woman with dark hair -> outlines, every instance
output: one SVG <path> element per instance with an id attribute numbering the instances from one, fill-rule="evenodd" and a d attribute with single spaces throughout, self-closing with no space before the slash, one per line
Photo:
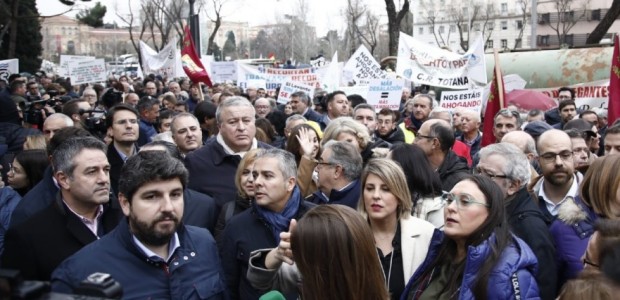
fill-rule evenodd
<path id="1" fill-rule="evenodd" d="M 262 141 L 273 146 L 273 142 L 277 142 L 278 138 L 279 137 L 271 123 L 268 119 L 264 118 L 257 118 L 255 121 L 256 129 L 260 128 L 265 134 L 266 138 L 266 140 Z"/>
<path id="2" fill-rule="evenodd" d="M 389 298 L 383 279 L 382 268 L 376 253 L 374 239 L 369 227 L 359 213 L 348 207 L 341 205 L 319 205 L 306 213 L 297 224 L 291 235 L 291 247 L 296 264 L 303 279 L 301 283 L 301 299 L 308 300 L 339 299 L 362 299 L 385 300 Z"/>
<path id="3" fill-rule="evenodd" d="M 412 144 L 399 143 L 393 146 L 388 156 L 402 167 L 411 194 L 412 206 L 412 216 L 423 219 L 431 223 L 436 227 L 441 229 L 444 225 L 443 207 L 441 181 L 438 174 L 434 170 L 430 164 L 424 152 L 419 146 Z"/>
<path id="4" fill-rule="evenodd" d="M 320 156 L 320 139 L 319 135 L 313 127 L 305 123 L 296 126 L 292 129 L 286 144 L 286 150 L 294 155 L 297 165 L 297 169 L 298 185 L 303 196 L 309 196 L 317 190 L 317 187 L 315 183 L 312 179 L 312 175 L 314 170 L 317 165 L 317 161 Z"/>
<path id="5" fill-rule="evenodd" d="M 39 149 L 33 150 L 25 150 L 17 154 L 14 159 L 7 174 L 8 178 L 8 184 L 23 197 L 31 189 L 43 178 L 43 174 L 49 163 L 49 161 L 45 150 Z"/>
<path id="6" fill-rule="evenodd" d="M 443 237 L 438 236 L 431 242 L 426 259 L 410 280 L 401 299 L 514 299 L 519 295 L 521 299 L 540 299 L 539 292 L 533 273 L 537 268 L 536 257 L 525 243 L 510 233 L 505 217 L 504 197 L 502 191 L 492 179 L 482 175 L 473 175 L 458 182 L 450 192 L 443 195 L 446 205 L 444 209 L 445 224 Z"/>

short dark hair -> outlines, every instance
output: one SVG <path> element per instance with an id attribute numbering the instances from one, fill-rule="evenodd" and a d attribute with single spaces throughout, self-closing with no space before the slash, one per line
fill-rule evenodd
<path id="1" fill-rule="evenodd" d="M 360 104 L 364 104 L 367 103 L 367 100 L 363 97 L 361 95 L 355 94 L 350 94 L 352 95 L 348 95 L 347 98 L 350 103 L 350 107 L 355 107 Z"/>
<path id="2" fill-rule="evenodd" d="M 439 140 L 440 144 L 440 148 L 442 152 L 446 153 L 453 147 L 455 140 L 454 133 L 450 126 L 442 122 L 438 122 L 431 125 L 430 128 L 429 135 L 435 137 Z"/>
<path id="3" fill-rule="evenodd" d="M 342 91 L 338 90 L 333 92 L 327 95 L 327 99 L 326 103 L 329 103 L 333 101 L 335 97 L 335 96 L 340 94 L 345 96 L 346 98 L 346 93 Z"/>
<path id="4" fill-rule="evenodd" d="M 620 125 L 613 123 L 615 124 L 608 128 L 605 134 L 607 135 L 612 134 L 620 134 Z M 619 120 L 620 122 L 620 119 L 618 119 Z"/>
<path id="5" fill-rule="evenodd" d="M 82 99 L 72 99 L 63 105 L 62 112 L 62 114 L 66 115 L 71 118 L 74 114 L 80 114 L 80 109 L 78 104 L 82 102 L 86 102 L 87 104 L 87 101 Z"/>
<path id="6" fill-rule="evenodd" d="M 189 174 L 181 161 L 177 159 L 173 159 L 166 151 L 143 151 L 136 154 L 127 159 L 121 170 L 119 182 L 119 194 L 122 193 L 128 200 L 131 204 L 134 193 L 142 186 L 147 183 L 155 181 L 166 180 L 179 179 L 184 189 L 187 185 Z"/>
<path id="7" fill-rule="evenodd" d="M 575 97 L 575 93 L 574 89 L 573 89 L 569 87 L 562 87 L 558 89 L 558 95 L 561 92 L 565 91 L 569 91 L 571 95 L 571 99 L 574 99 Z"/>
<path id="8" fill-rule="evenodd" d="M 397 115 L 394 111 L 389 109 L 390 108 L 383 108 L 377 113 L 377 117 L 379 115 L 390 116 L 392 117 L 392 121 L 395 122 L 398 120 Z"/>
<path id="9" fill-rule="evenodd" d="M 140 114 L 146 110 L 150 109 L 155 105 L 159 105 L 159 103 L 158 99 L 151 96 L 144 96 L 138 101 L 137 106 L 136 106 L 139 113 Z"/>
<path id="10" fill-rule="evenodd" d="M 137 109 L 130 105 L 125 103 L 119 103 L 111 108 L 108 112 L 106 116 L 106 128 L 108 128 L 112 127 L 114 120 L 114 116 L 116 112 L 123 111 L 128 111 L 136 115 L 136 118 L 139 120 L 140 117 L 138 112 Z"/>
<path id="11" fill-rule="evenodd" d="M 23 86 L 25 86 L 25 81 L 21 80 L 12 80 L 14 81 L 10 82 L 9 89 L 11 93 L 13 93 L 19 88 Z"/>
<path id="12" fill-rule="evenodd" d="M 559 103 L 558 107 L 558 111 L 560 111 L 561 112 L 564 107 L 572 105 L 576 108 L 577 107 L 575 101 L 573 100 L 567 100 Z"/>
<path id="13" fill-rule="evenodd" d="M 195 117 L 198 119 L 199 124 L 204 124 L 206 118 L 207 119 L 211 119 L 215 118 L 216 113 L 217 109 L 217 105 L 212 102 L 208 101 L 202 101 L 195 107 L 194 112 Z"/>
<path id="14" fill-rule="evenodd" d="M 105 155 L 107 151 L 107 145 L 97 138 L 90 136 L 84 137 L 73 137 L 66 140 L 56 148 L 52 154 L 52 165 L 54 172 L 62 172 L 71 178 L 73 178 L 73 172 L 76 166 L 75 157 L 82 151 L 86 149 L 100 150 Z"/>

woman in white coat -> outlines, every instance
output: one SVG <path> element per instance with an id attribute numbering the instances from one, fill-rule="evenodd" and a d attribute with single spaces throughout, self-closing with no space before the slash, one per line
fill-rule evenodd
<path id="1" fill-rule="evenodd" d="M 372 159 L 367 164 L 361 176 L 362 194 L 358 209 L 367 219 L 372 230 L 379 259 L 382 264 L 385 282 L 389 290 L 391 299 L 399 299 L 409 279 L 424 260 L 426 256 L 433 235 L 438 233 L 434 225 L 424 220 L 411 216 L 412 201 L 403 170 L 398 164 L 389 159 Z"/>

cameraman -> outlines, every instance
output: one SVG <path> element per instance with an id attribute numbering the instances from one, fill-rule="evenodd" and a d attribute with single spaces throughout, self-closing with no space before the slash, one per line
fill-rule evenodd
<path id="1" fill-rule="evenodd" d="M 88 112 L 90 111 L 91 107 L 87 100 L 81 99 L 73 99 L 64 104 L 62 112 L 65 115 L 69 117 L 74 121 L 75 127 L 87 129 L 85 125 L 85 121 L 88 116 Z"/>

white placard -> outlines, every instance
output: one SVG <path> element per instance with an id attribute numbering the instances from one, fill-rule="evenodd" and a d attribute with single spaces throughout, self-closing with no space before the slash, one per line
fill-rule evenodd
<path id="1" fill-rule="evenodd" d="M 346 63 L 343 69 L 344 78 L 350 83 L 354 85 L 369 85 L 371 79 L 385 78 L 385 74 L 380 65 L 369 52 L 364 45 L 361 45 Z"/>
<path id="2" fill-rule="evenodd" d="M 69 63 L 68 67 L 72 85 L 78 85 L 86 83 L 102 82 L 106 82 L 106 68 L 104 59 L 94 59 L 96 60 L 80 61 L 74 61 Z"/>
<path id="3" fill-rule="evenodd" d="M 93 60 L 96 58 L 93 56 L 85 56 L 65 55 L 61 55 L 60 57 L 60 61 L 59 72 L 58 76 L 63 77 L 68 77 L 70 76 L 69 67 L 69 63 L 77 61 L 86 61 Z"/>
<path id="4" fill-rule="evenodd" d="M 300 82 L 285 81 L 281 84 L 277 100 L 277 103 L 281 104 L 285 104 L 289 102 L 292 94 L 298 91 L 302 91 L 307 94 L 310 99 L 314 98 L 313 97 L 314 91 L 314 87 L 304 84 Z"/>
<path id="5" fill-rule="evenodd" d="M 211 62 L 210 67 L 211 65 L 211 78 L 214 83 L 218 83 L 231 82 L 237 79 L 237 67 L 235 61 L 230 61 L 228 62 Z"/>
<path id="6" fill-rule="evenodd" d="M 3 81 L 8 82 L 8 77 L 12 74 L 19 73 L 19 60 L 17 59 L 10 59 L 8 60 L 0 60 L 0 80 L 5 80 Z"/>
<path id="7" fill-rule="evenodd" d="M 266 81 L 266 89 L 269 91 L 275 91 L 276 88 L 280 86 L 282 82 L 288 81 L 301 83 L 316 88 L 321 88 L 321 83 L 320 72 L 314 68 L 287 69 L 269 68 L 257 67 L 245 64 L 239 63 L 237 65 L 237 82 L 239 87 L 243 89 L 247 89 L 248 83 L 252 80 L 259 80 L 261 79 Z"/>
<path id="8" fill-rule="evenodd" d="M 443 87 L 453 89 L 468 89 L 473 86 L 483 86 L 487 84 L 486 65 L 482 35 L 478 33 L 476 38 L 473 43 L 465 54 L 460 54 L 429 45 L 406 34 L 401 31 L 399 40 L 398 57 L 396 69 L 397 74 L 418 84 L 425 84 L 438 87 Z"/>
<path id="9" fill-rule="evenodd" d="M 142 56 L 142 69 L 145 75 L 156 74 L 169 77 L 167 78 L 181 77 L 185 76 L 180 58 L 180 51 L 176 49 L 176 39 L 172 39 L 167 45 L 158 52 L 151 48 L 144 42 L 140 41 L 140 49 Z"/>
<path id="10" fill-rule="evenodd" d="M 401 98 L 404 84 L 404 80 L 400 79 L 372 79 L 368 88 L 367 103 L 375 107 L 375 111 L 378 111 L 384 108 L 388 108 L 392 110 L 399 110 Z"/>
<path id="11" fill-rule="evenodd" d="M 458 108 L 463 108 L 475 111 L 480 112 L 482 107 L 483 101 L 483 88 L 475 88 L 477 89 L 454 91 L 443 91 L 441 94 L 440 106 L 448 110 L 453 111 Z"/>
<path id="12" fill-rule="evenodd" d="M 608 88 L 609 84 L 609 79 L 592 82 L 582 83 L 569 86 L 575 90 L 575 102 L 578 109 L 587 110 L 596 107 L 607 109 L 608 105 L 609 92 Z M 542 92 L 554 99 L 558 99 L 558 92 L 559 86 L 554 88 L 550 88 L 534 89 L 534 90 Z"/>

